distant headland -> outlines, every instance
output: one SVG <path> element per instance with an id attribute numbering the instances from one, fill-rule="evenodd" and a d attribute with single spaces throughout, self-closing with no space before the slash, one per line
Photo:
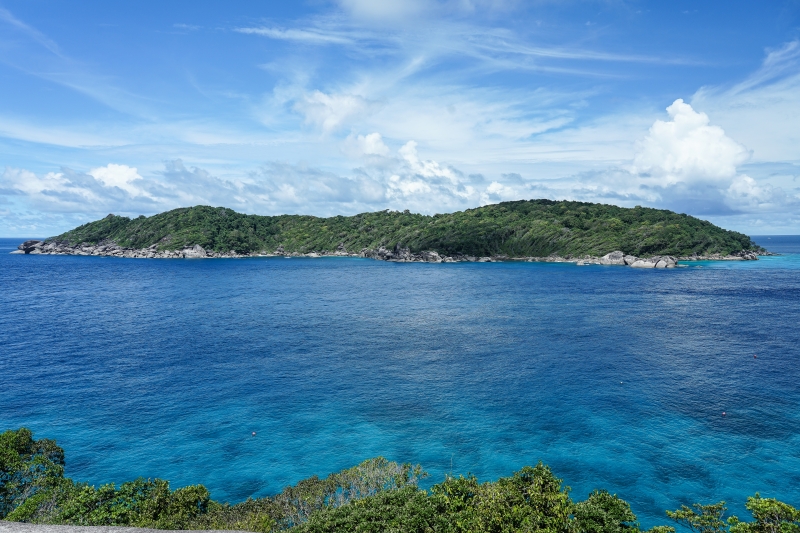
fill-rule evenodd
<path id="1" fill-rule="evenodd" d="M 424 215 L 389 210 L 328 218 L 300 215 L 261 216 L 240 214 L 228 208 L 203 206 L 176 209 L 149 217 L 129 218 L 113 214 L 43 241 L 25 241 L 16 253 L 108 256 L 132 258 L 210 258 L 266 256 L 305 257 L 352 256 L 399 262 L 441 262 L 521 260 L 555 262 L 571 261 L 580 264 L 615 264 L 646 268 L 673 267 L 678 261 L 705 260 L 756 260 L 759 255 L 772 255 L 745 235 L 724 229 L 689 215 L 644 207 L 626 208 L 603 204 L 537 199 L 539 200 L 505 202 L 448 214 Z"/>

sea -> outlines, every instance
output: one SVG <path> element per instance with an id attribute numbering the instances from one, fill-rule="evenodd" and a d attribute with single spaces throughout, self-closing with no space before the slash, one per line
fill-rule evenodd
<path id="1" fill-rule="evenodd" d="M 331 473 L 375 456 L 422 465 L 429 474 L 422 486 L 438 483 L 448 475 L 472 474 L 491 481 L 542 460 L 569 486 L 575 501 L 602 487 L 630 502 L 643 527 L 669 523 L 663 511 L 695 502 L 727 501 L 730 513 L 746 517 L 745 499 L 757 492 L 800 507 L 800 236 L 758 236 L 754 240 L 780 255 L 749 262 L 698 262 L 667 270 L 518 262 L 441 264 L 393 263 L 354 258 L 263 258 L 200 260 L 158 260 L 8 254 L 24 239 L 0 239 L 0 430 L 29 427 L 37 438 L 54 438 L 66 451 L 66 476 L 98 485 L 143 477 L 169 479 L 172 488 L 203 483 L 215 500 L 232 502 L 274 494 L 306 477 Z"/>

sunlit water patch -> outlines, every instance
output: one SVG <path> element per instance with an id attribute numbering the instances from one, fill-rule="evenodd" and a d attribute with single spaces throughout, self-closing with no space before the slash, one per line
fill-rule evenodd
<path id="1" fill-rule="evenodd" d="M 494 479 L 542 459 L 581 497 L 601 486 L 630 501 L 645 527 L 664 522 L 663 510 L 696 501 L 726 500 L 741 515 L 745 498 L 757 491 L 800 505 L 800 253 L 753 262 L 702 262 L 669 271 L 563 264 L 397 264 L 355 259 L 130 260 L 113 258 L 8 255 L 20 240 L 0 240 L 0 429 L 28 426 L 40 437 L 56 438 L 66 450 L 68 476 L 97 483 L 156 476 L 171 480 L 174 486 L 204 483 L 216 499 L 233 501 L 274 493 L 299 479 L 340 469 L 376 455 L 423 464 L 437 483 L 450 471 Z"/>

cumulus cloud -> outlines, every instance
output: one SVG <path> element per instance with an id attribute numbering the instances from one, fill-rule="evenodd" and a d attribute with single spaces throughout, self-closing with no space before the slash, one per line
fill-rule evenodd
<path id="1" fill-rule="evenodd" d="M 380 133 L 375 132 L 365 135 L 349 135 L 344 142 L 344 152 L 352 157 L 375 156 L 380 156 L 384 157 L 389 155 L 390 149 L 386 146 Z"/>
<path id="2" fill-rule="evenodd" d="M 726 201 L 730 206 L 738 211 L 750 213 L 777 213 L 784 212 L 788 209 L 795 209 L 800 207 L 800 198 L 788 194 L 782 189 L 767 183 L 759 183 L 754 179 L 746 175 L 738 175 L 731 183 L 725 192 Z"/>
<path id="3" fill-rule="evenodd" d="M 504 184 L 497 181 L 492 181 L 480 195 L 482 205 L 497 203 L 504 201 L 521 199 L 519 192 L 519 187 L 514 186 L 514 184 Z"/>
<path id="4" fill-rule="evenodd" d="M 106 166 L 92 169 L 87 173 L 107 187 L 116 187 L 127 192 L 132 196 L 150 196 L 147 192 L 137 187 L 135 181 L 144 179 L 138 173 L 137 169 L 124 165 L 110 163 Z"/>
<path id="5" fill-rule="evenodd" d="M 443 165 L 432 159 L 421 159 L 417 149 L 417 144 L 414 140 L 406 142 L 399 150 L 394 168 L 383 178 L 387 199 L 393 208 L 412 208 L 424 212 L 442 212 L 480 203 L 480 196 L 476 185 L 484 180 L 482 176 L 466 175 L 454 167 Z"/>
<path id="6" fill-rule="evenodd" d="M 542 179 L 513 172 L 487 177 L 480 173 L 468 173 L 447 162 L 427 156 L 427 147 L 411 139 L 396 150 L 390 149 L 379 132 L 347 136 L 342 146 L 361 165 L 348 172 L 336 172 L 273 160 L 250 172 L 221 175 L 197 166 L 188 166 L 180 159 L 165 161 L 162 169 L 143 173 L 135 167 L 115 162 L 80 173 L 69 169 L 39 175 L 24 169 L 7 168 L 0 176 L 0 195 L 16 198 L 10 209 L 21 220 L 21 205 L 52 213 L 71 213 L 93 219 L 109 212 L 128 215 L 151 214 L 177 207 L 202 204 L 227 206 L 243 212 L 266 214 L 297 213 L 327 216 L 385 209 L 408 210 L 426 213 L 445 212 L 509 200 L 543 198 L 603 202 L 629 206 L 641 204 L 700 215 L 721 217 L 738 214 L 771 215 L 796 211 L 800 204 L 796 189 L 790 192 L 745 174 L 739 167 L 751 157 L 748 149 L 730 137 L 706 115 L 679 99 L 667 108 L 668 119 L 655 121 L 631 154 L 628 163 L 609 169 L 585 172 L 554 179 Z"/>
<path id="7" fill-rule="evenodd" d="M 455 184 L 458 182 L 456 169 L 442 167 L 437 161 L 431 160 L 422 161 L 417 153 L 417 143 L 413 140 L 408 142 L 400 148 L 398 152 L 402 158 L 411 174 L 417 176 L 440 183 L 445 182 Z"/>
<path id="8" fill-rule="evenodd" d="M 49 190 L 56 191 L 63 190 L 68 182 L 64 179 L 62 173 L 50 172 L 44 175 L 38 176 L 29 170 L 6 167 L 2 176 L 2 189 L 5 194 L 14 194 L 35 195 Z"/>
<path id="9" fill-rule="evenodd" d="M 666 109 L 671 119 L 667 121 L 657 120 L 650 129 L 648 134 L 640 144 L 633 163 L 633 171 L 639 174 L 654 178 L 659 185 L 672 185 L 679 182 L 712 181 L 718 182 L 731 179 L 736 173 L 736 169 L 750 157 L 746 148 L 726 135 L 722 128 L 710 124 L 710 118 L 704 113 L 699 113 L 680 98 Z"/>
<path id="10" fill-rule="evenodd" d="M 65 168 L 60 171 L 37 174 L 25 169 L 6 167 L 0 178 L 0 191 L 5 195 L 23 197 L 31 207 L 49 212 L 90 212 L 97 213 L 110 210 L 150 210 L 154 207 L 153 198 L 146 190 L 148 185 L 144 182 L 135 186 L 130 183 L 142 179 L 134 169 L 123 165 L 111 165 L 94 169 L 87 173 L 77 172 Z"/>
<path id="11" fill-rule="evenodd" d="M 70 215 L 61 220 L 85 221 L 98 218 L 110 212 L 129 216 L 148 215 L 178 207 L 203 204 L 227 206 L 244 212 L 267 214 L 296 213 L 324 216 L 372 211 L 386 208 L 429 213 L 460 209 L 511 197 L 514 193 L 496 182 L 489 185 L 482 175 L 468 175 L 451 166 L 421 156 L 416 142 L 410 140 L 394 153 L 387 147 L 378 132 L 350 137 L 361 153 L 363 165 L 344 175 L 316 168 L 280 162 L 271 162 L 243 175 L 220 176 L 200 167 L 187 165 L 181 160 L 166 160 L 162 169 L 142 174 L 138 169 L 124 164 L 112 163 L 83 172 L 66 169 L 41 175 L 24 169 L 7 168 L 0 176 L 0 195 L 17 198 L 14 218 L 20 220 L 25 209 L 33 207 L 43 212 Z M 51 231 L 56 233 L 69 228 L 60 226 Z"/>
<path id="12" fill-rule="evenodd" d="M 739 213 L 789 210 L 798 205 L 798 199 L 769 184 L 762 184 L 738 169 L 750 158 L 751 152 L 744 146 L 728 136 L 722 128 L 712 124 L 707 114 L 696 111 L 692 106 L 679 99 L 667 108 L 670 121 L 657 120 L 640 143 L 629 170 L 631 174 L 629 180 L 622 174 L 616 173 L 620 191 L 626 188 L 633 194 L 647 198 L 653 204 L 695 214 L 727 215 Z"/>

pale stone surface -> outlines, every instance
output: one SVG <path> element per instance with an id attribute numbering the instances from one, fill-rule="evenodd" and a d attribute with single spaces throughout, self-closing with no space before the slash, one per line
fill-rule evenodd
<path id="1" fill-rule="evenodd" d="M 208 256 L 204 248 L 197 244 L 191 248 L 187 248 L 182 251 L 184 258 L 204 258 Z"/>
<path id="2" fill-rule="evenodd" d="M 602 257 L 588 256 L 579 257 L 551 255 L 546 257 L 509 257 L 505 255 L 499 255 L 488 257 L 477 257 L 458 254 L 451 256 L 440 255 L 437 251 L 426 251 L 415 253 L 398 243 L 391 249 L 381 246 L 376 249 L 365 248 L 358 252 L 348 252 L 342 243 L 335 251 L 319 250 L 306 253 L 285 251 L 284 246 L 278 246 L 273 254 L 264 250 L 247 253 L 207 251 L 201 245 L 195 245 L 179 250 L 158 250 L 158 244 L 153 244 L 146 248 L 138 249 L 124 248 L 111 241 L 104 241 L 94 245 L 83 243 L 74 246 L 64 242 L 27 241 L 18 246 L 19 250 L 12 253 L 63 255 L 86 255 L 123 258 L 231 258 L 254 257 L 358 257 L 395 262 L 427 262 L 440 263 L 463 262 L 525 261 L 534 262 L 579 262 L 583 265 L 627 265 L 639 268 L 672 268 L 678 266 L 676 261 L 719 260 L 758 260 L 758 255 L 750 251 L 742 251 L 732 255 L 723 256 L 718 254 L 703 256 L 693 255 L 688 257 L 656 256 L 648 258 L 638 258 L 616 250 Z M 765 251 L 764 255 L 773 255 Z"/>
<path id="3" fill-rule="evenodd" d="M 603 256 L 600 260 L 600 264 L 607 265 L 625 265 L 625 254 L 620 251 L 614 251 Z"/>
<path id="4" fill-rule="evenodd" d="M 428 262 L 438 263 L 442 262 L 442 259 L 438 253 L 434 251 L 423 251 L 421 254 L 423 261 Z"/>

